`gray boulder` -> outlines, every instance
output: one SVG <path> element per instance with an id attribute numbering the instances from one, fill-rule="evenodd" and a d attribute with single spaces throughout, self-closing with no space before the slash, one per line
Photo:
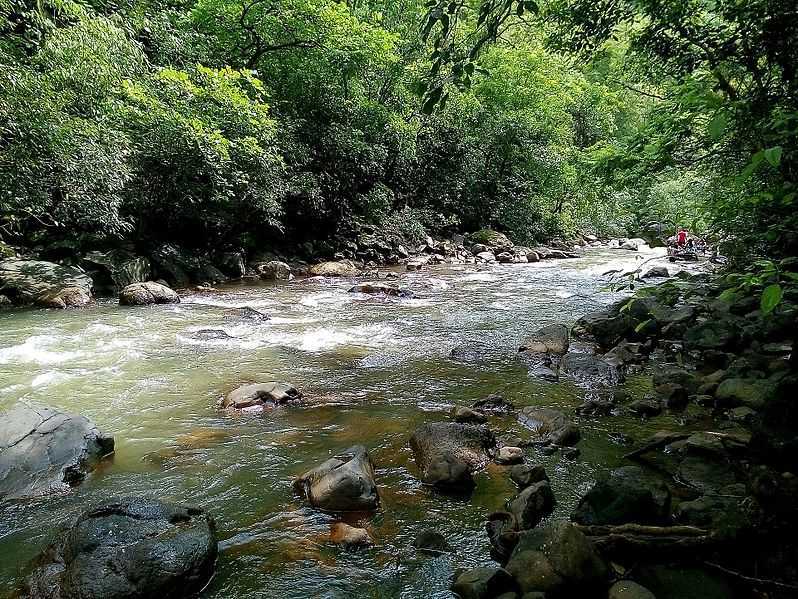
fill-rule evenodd
<path id="1" fill-rule="evenodd" d="M 542 328 L 525 340 L 518 351 L 530 351 L 540 353 L 549 353 L 558 355 L 562 355 L 567 353 L 569 346 L 569 330 L 566 326 L 558 324 L 553 324 Z"/>
<path id="2" fill-rule="evenodd" d="M 514 597 L 518 586 L 508 572 L 501 568 L 489 567 L 479 567 L 466 571 L 458 576 L 451 589 L 460 599 L 495 599 L 508 593 Z"/>
<path id="3" fill-rule="evenodd" d="M 567 522 L 558 522 L 542 528 L 535 528 L 522 532 L 506 568 L 519 584 L 522 593 L 536 591 L 545 593 L 547 597 L 572 597 L 591 596 L 597 588 L 605 587 L 608 576 L 608 568 L 588 538 L 573 525 Z"/>
<path id="4" fill-rule="evenodd" d="M 166 286 L 152 281 L 148 281 L 141 283 L 135 283 L 127 286 L 119 292 L 119 304 L 127 306 L 137 306 L 157 304 L 180 303 L 180 296 L 173 290 Z"/>
<path id="5" fill-rule="evenodd" d="M 260 411 L 300 400 L 303 396 L 294 386 L 283 382 L 269 382 L 241 386 L 227 395 L 222 402 L 222 407 L 229 410 Z"/>
<path id="6" fill-rule="evenodd" d="M 229 278 L 217 268 L 203 255 L 199 255 L 180 247 L 169 244 L 163 244 L 152 253 L 152 260 L 157 264 L 159 272 L 171 283 L 184 288 L 193 282 L 213 284 L 225 281 Z"/>
<path id="7" fill-rule="evenodd" d="M 339 261 L 332 261 L 324 262 L 311 266 L 308 272 L 310 276 L 337 277 L 350 277 L 358 275 L 359 271 L 355 265 L 350 260 L 343 260 Z"/>
<path id="8" fill-rule="evenodd" d="M 350 293 L 359 293 L 371 295 L 379 295 L 399 297 L 412 297 L 413 294 L 409 290 L 400 288 L 395 286 L 383 283 L 360 283 L 348 289 Z"/>
<path id="9" fill-rule="evenodd" d="M 611 310 L 604 310 L 587 314 L 581 318 L 573 325 L 572 332 L 574 337 L 594 340 L 603 349 L 610 349 L 615 345 L 634 328 L 634 321 L 628 314 L 615 312 Z"/>
<path id="10" fill-rule="evenodd" d="M 9 500 L 41 495 L 54 491 L 61 491 L 82 481 L 104 457 L 112 453 L 114 448 L 114 438 L 103 433 L 85 417 L 64 413 L 51 408 L 41 408 L 19 403 L 0 416 L 0 500 Z"/>
<path id="11" fill-rule="evenodd" d="M 563 357 L 560 366 L 560 370 L 575 379 L 590 386 L 600 385 L 611 386 L 617 385 L 625 380 L 625 365 L 622 359 L 618 359 L 617 355 L 611 354 L 606 357 L 585 353 L 570 352 Z"/>
<path id="12" fill-rule="evenodd" d="M 43 553 L 27 582 L 30 599 L 144 599 L 154 597 L 185 598 L 193 596 L 204 588 L 213 576 L 218 549 L 214 521 L 203 509 L 166 504 L 156 500 L 136 498 L 117 500 L 84 512 L 63 536 Z"/>
<path id="13" fill-rule="evenodd" d="M 0 261 L 0 291 L 17 304 L 43 304 L 47 307 L 76 307 L 84 305 L 91 300 L 93 284 L 92 279 L 83 271 L 75 267 L 61 265 L 45 261 L 21 260 L 12 258 Z"/>
<path id="14" fill-rule="evenodd" d="M 608 477 L 597 482 L 582 498 L 570 518 L 577 523 L 591 525 L 610 525 L 630 523 L 660 525 L 667 524 L 670 517 L 671 495 L 666 485 L 649 477 L 639 466 L 625 466 L 612 471 Z"/>
<path id="15" fill-rule="evenodd" d="M 291 267 L 285 262 L 273 260 L 268 262 L 257 264 L 255 267 L 260 278 L 267 280 L 289 280 L 292 278 Z"/>
<path id="16" fill-rule="evenodd" d="M 530 464 L 519 464 L 512 467 L 510 471 L 510 478 L 520 489 L 524 489 L 534 483 L 549 480 L 544 467 L 540 464 L 528 465 Z"/>
<path id="17" fill-rule="evenodd" d="M 111 292 L 120 290 L 130 284 L 149 280 L 151 276 L 151 262 L 146 258 L 117 250 L 106 252 L 90 252 L 84 256 L 84 261 L 96 271 L 95 282 L 96 286 L 103 287 L 104 291 Z"/>
<path id="18" fill-rule="evenodd" d="M 473 487 L 474 483 L 472 476 L 475 471 L 485 466 L 492 456 L 496 446 L 496 440 L 493 434 L 487 427 L 453 422 L 440 422 L 422 425 L 411 436 L 410 443 L 416 464 L 421 472 L 421 479 L 424 483 L 446 491 L 465 491 Z"/>
<path id="19" fill-rule="evenodd" d="M 536 442 L 540 444 L 573 445 L 579 441 L 580 437 L 579 429 L 561 411 L 548 408 L 539 408 L 531 406 L 522 409 L 518 415 L 519 422 L 534 432 L 537 438 Z"/>
<path id="20" fill-rule="evenodd" d="M 515 518 L 519 530 L 526 530 L 537 526 L 543 518 L 551 514 L 555 505 L 555 498 L 548 480 L 542 480 L 528 486 L 520 492 L 518 496 L 508 502 L 507 509 Z"/>
<path id="21" fill-rule="evenodd" d="M 323 510 L 336 512 L 343 511 L 360 511 L 377 509 L 379 502 L 379 496 L 375 479 L 373 464 L 364 446 L 354 446 L 341 454 L 326 461 L 317 467 L 303 474 L 294 484 L 295 489 L 307 498 L 310 504 Z"/>

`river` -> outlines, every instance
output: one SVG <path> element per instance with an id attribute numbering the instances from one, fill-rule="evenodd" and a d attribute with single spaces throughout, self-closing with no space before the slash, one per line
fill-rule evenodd
<path id="1" fill-rule="evenodd" d="M 634 267 L 641 254 L 593 248 L 580 258 L 523 265 L 440 266 L 416 273 L 401 273 L 401 284 L 414 290 L 415 298 L 379 298 L 346 292 L 352 282 L 337 280 L 228 285 L 215 292 L 186 294 L 179 305 L 121 309 L 114 300 L 102 300 L 93 308 L 69 311 L 36 310 L 0 313 L 0 411 L 21 399 L 86 415 L 116 438 L 116 456 L 68 495 L 0 505 L 0 589 L 18 586 L 26 563 L 87 506 L 114 496 L 141 495 L 202 506 L 215 516 L 222 545 L 217 574 L 204 598 L 402 597 L 413 598 L 447 597 L 453 569 L 491 563 L 483 519 L 515 493 L 504 469 L 494 465 L 478 475 L 475 493 L 468 501 L 436 495 L 420 485 L 407 441 L 414 427 L 426 421 L 446 420 L 453 404 L 466 404 L 498 391 L 515 404 L 557 407 L 570 413 L 592 391 L 566 381 L 553 384 L 531 378 L 515 354 L 521 338 L 546 324 L 571 322 L 619 296 L 603 291 L 605 270 Z M 373 548 L 347 551 L 327 542 L 331 517 L 306 506 L 291 490 L 294 477 L 353 444 L 366 444 L 376 465 L 382 508 L 364 524 L 377 542 Z M 566 517 L 600 470 L 617 466 L 627 448 L 614 442 L 614 430 L 636 437 L 649 434 L 648 427 L 631 417 L 576 420 L 582 430 L 581 457 L 572 461 L 527 449 L 527 459 L 545 464 L 558 502 L 553 518 Z M 306 396 L 305 406 L 280 408 L 262 416 L 231 416 L 217 411 L 219 398 L 243 383 L 273 380 L 293 382 Z M 431 526 L 445 535 L 455 552 L 435 558 L 417 556 L 409 547 L 418 531 Z M 224 309 L 248 305 L 272 316 L 265 322 L 232 321 L 224 317 Z M 460 345 L 486 353 L 483 361 L 452 360 L 451 349 Z M 625 385 L 635 396 L 645 392 L 647 378 L 643 374 L 631 377 Z M 497 431 L 519 431 L 514 421 L 495 421 Z M 197 330 L 223 330 L 230 338 L 209 339 Z"/>

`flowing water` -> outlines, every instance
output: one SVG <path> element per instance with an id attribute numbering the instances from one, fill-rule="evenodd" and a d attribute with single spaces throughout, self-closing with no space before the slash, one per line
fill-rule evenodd
<path id="1" fill-rule="evenodd" d="M 114 496 L 141 495 L 202 506 L 214 514 L 222 544 L 217 574 L 204 598 L 400 597 L 449 597 L 448 587 L 454 569 L 490 563 L 484 517 L 514 494 L 504 468 L 493 465 L 478 475 L 475 495 L 465 500 L 437 495 L 420 485 L 407 440 L 419 423 L 446 419 L 453 404 L 467 404 L 497 391 L 515 404 L 557 407 L 570 413 L 590 391 L 570 382 L 547 383 L 531 378 L 515 354 L 521 338 L 545 324 L 567 323 L 618 298 L 604 291 L 603 271 L 635 265 L 639 254 L 598 249 L 578 259 L 522 265 L 433 267 L 420 273 L 401 273 L 401 285 L 412 287 L 416 298 L 377 298 L 347 292 L 351 282 L 336 280 L 231 285 L 216 292 L 187 295 L 180 305 L 120 309 L 111 299 L 89 309 L 70 311 L 26 311 L 0 314 L 0 411 L 21 400 L 83 414 L 116 437 L 116 452 L 112 460 L 67 495 L 0 505 L 0 591 L 18 586 L 28 561 L 87 506 Z M 367 527 L 376 541 L 375 547 L 349 552 L 326 541 L 333 517 L 308 507 L 291 491 L 294 477 L 353 444 L 366 444 L 375 463 L 383 506 L 376 514 L 349 522 Z M 566 517 L 599 471 L 617 466 L 626 448 L 613 442 L 614 430 L 641 437 L 650 431 L 637 420 L 620 418 L 577 420 L 583 432 L 582 455 L 576 462 L 527 450 L 528 459 L 546 464 L 558 502 L 554 517 Z M 280 408 L 260 416 L 229 416 L 216 409 L 220 397 L 243 383 L 273 380 L 292 382 L 305 393 L 307 405 Z M 454 548 L 453 554 L 432 558 L 416 556 L 408 547 L 420 529 L 439 529 Z M 236 306 L 249 306 L 270 314 L 268 322 L 229 320 L 223 312 Z M 484 353 L 483 360 L 458 361 L 449 354 L 458 345 Z M 495 429 L 523 436 L 523 430 L 511 420 L 494 420 Z M 645 378 L 638 375 L 625 384 L 636 395 L 645 392 Z M 208 338 L 207 329 L 224 331 L 230 337 Z"/>

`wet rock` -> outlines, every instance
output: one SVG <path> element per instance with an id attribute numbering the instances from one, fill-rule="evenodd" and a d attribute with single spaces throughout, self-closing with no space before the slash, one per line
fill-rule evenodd
<path id="1" fill-rule="evenodd" d="M 228 252 L 223 252 L 219 257 L 218 263 L 221 271 L 224 275 L 234 279 L 242 279 L 247 273 L 245 255 L 243 251 L 230 251 Z"/>
<path id="2" fill-rule="evenodd" d="M 31 304 L 43 302 L 49 307 L 74 307 L 85 305 L 91 298 L 93 283 L 90 277 L 80 269 L 43 261 L 11 259 L 0 260 L 0 290 L 16 304 Z"/>
<path id="3" fill-rule="evenodd" d="M 291 280 L 292 276 L 291 268 L 287 263 L 280 261 L 271 261 L 255 265 L 256 272 L 258 273 L 259 277 L 265 280 Z"/>
<path id="4" fill-rule="evenodd" d="M 348 547 L 369 546 L 372 542 L 371 537 L 366 529 L 351 526 L 342 522 L 336 522 L 331 525 L 330 532 L 330 540 L 335 544 L 342 545 Z"/>
<path id="5" fill-rule="evenodd" d="M 719 489 L 735 483 L 737 479 L 734 467 L 727 460 L 701 455 L 688 455 L 679 463 L 676 478 L 683 483 L 703 493 L 710 493 L 715 492 Z"/>
<path id="6" fill-rule="evenodd" d="M 640 248 L 647 245 L 646 240 L 639 238 L 632 238 L 626 240 L 619 244 L 619 249 L 634 251 L 639 251 Z"/>
<path id="7" fill-rule="evenodd" d="M 202 329 L 189 333 L 192 339 L 203 341 L 216 341 L 233 339 L 233 337 L 223 330 L 217 329 Z"/>
<path id="8" fill-rule="evenodd" d="M 186 287 L 193 282 L 207 283 L 211 285 L 225 281 L 229 278 L 212 264 L 205 255 L 196 254 L 178 246 L 170 244 L 163 244 L 152 253 L 152 260 L 157 266 L 158 273 L 179 287 Z"/>
<path id="9" fill-rule="evenodd" d="M 492 394 L 478 401 L 473 404 L 472 408 L 484 413 L 499 415 L 511 413 L 515 409 L 512 403 L 504 399 L 504 397 L 498 394 Z"/>
<path id="10" fill-rule="evenodd" d="M 294 484 L 295 489 L 306 497 L 311 505 L 326 511 L 356 511 L 377 509 L 379 502 L 379 497 L 374 475 L 374 468 L 365 446 L 354 446 L 340 455 L 332 458 L 302 475 Z"/>
<path id="11" fill-rule="evenodd" d="M 544 467 L 540 464 L 529 465 L 525 464 L 520 464 L 512 467 L 510 471 L 510 478 L 520 489 L 524 489 L 532 484 L 543 481 L 549 480 Z"/>
<path id="12" fill-rule="evenodd" d="M 667 486 L 654 480 L 637 466 L 626 466 L 612 471 L 606 479 L 600 480 L 590 489 L 580 501 L 571 518 L 576 523 L 591 525 L 611 525 L 629 523 L 663 525 L 668 522 L 670 514 L 671 497 Z"/>
<path id="13" fill-rule="evenodd" d="M 522 408 L 518 416 L 519 422 L 533 431 L 537 437 L 536 442 L 541 444 L 568 445 L 573 445 L 579 441 L 580 437 L 579 429 L 560 411 L 547 408 L 530 407 Z"/>
<path id="14" fill-rule="evenodd" d="M 88 305 L 92 302 L 92 297 L 90 293 L 78 287 L 66 287 L 55 292 L 46 294 L 37 299 L 36 305 L 45 308 L 61 309 L 81 307 Z"/>
<path id="15" fill-rule="evenodd" d="M 653 417 L 659 415 L 662 411 L 662 406 L 659 401 L 652 399 L 643 399 L 631 402 L 627 407 L 628 411 L 636 415 L 644 417 Z"/>
<path id="16" fill-rule="evenodd" d="M 451 552 L 451 547 L 442 534 L 432 529 L 424 529 L 416 535 L 412 545 L 420 552 L 431 555 L 438 555 L 442 553 L 447 553 Z"/>
<path id="17" fill-rule="evenodd" d="M 11 301 L 6 295 L 0 294 L 0 310 L 11 308 L 13 305 Z"/>
<path id="18" fill-rule="evenodd" d="M 117 250 L 106 252 L 89 252 L 83 259 L 86 266 L 92 273 L 96 288 L 109 292 L 114 292 L 125 287 L 130 284 L 149 280 L 151 276 L 151 262 L 146 258 Z"/>
<path id="19" fill-rule="evenodd" d="M 611 386 L 621 383 L 625 380 L 625 370 L 623 364 L 613 363 L 593 354 L 570 352 L 564 356 L 560 364 L 560 370 L 576 379 L 591 384 L 600 384 Z"/>
<path id="20" fill-rule="evenodd" d="M 410 444 L 414 454 L 415 461 L 421 472 L 421 480 L 426 484 L 431 485 L 441 490 L 462 491 L 470 490 L 474 484 L 472 476 L 475 471 L 483 467 L 490 460 L 496 445 L 495 437 L 488 427 L 447 422 L 441 422 L 422 425 L 411 435 Z"/>
<path id="21" fill-rule="evenodd" d="M 623 580 L 615 583 L 608 592 L 607 599 L 657 599 L 651 591 L 635 582 L 627 580 Z"/>
<path id="22" fill-rule="evenodd" d="M 574 597 L 589 596 L 597 589 L 605 586 L 608 576 L 608 568 L 586 536 L 573 525 L 566 522 L 558 522 L 542 528 L 537 528 L 522 532 L 506 568 L 519 584 L 521 592 L 545 592 L 547 597 Z"/>
<path id="23" fill-rule="evenodd" d="M 489 251 L 484 251 L 486 252 L 481 252 L 475 255 L 475 258 L 479 261 L 487 263 L 493 263 L 496 261 L 496 257 L 493 253 Z"/>
<path id="24" fill-rule="evenodd" d="M 382 283 L 360 283 L 348 289 L 350 293 L 359 293 L 371 295 L 382 295 L 398 297 L 412 297 L 413 294 L 409 290 Z"/>
<path id="25" fill-rule="evenodd" d="M 627 313 L 617 313 L 612 310 L 605 310 L 587 314 L 578 320 L 572 330 L 574 337 L 592 339 L 602 348 L 607 350 L 613 347 L 634 328 L 634 321 Z"/>
<path id="26" fill-rule="evenodd" d="M 732 378 L 721 381 L 715 392 L 715 397 L 719 405 L 728 407 L 743 406 L 754 409 L 760 409 L 764 406 L 766 398 L 772 393 L 773 385 L 768 381 L 750 379 Z"/>
<path id="27" fill-rule="evenodd" d="M 566 354 L 569 347 L 569 330 L 565 325 L 554 324 L 542 328 L 525 340 L 518 351 L 529 351 L 541 353 L 550 353 L 560 355 Z"/>
<path id="28" fill-rule="evenodd" d="M 523 462 L 524 458 L 523 450 L 519 447 L 514 447 L 506 446 L 500 448 L 495 458 L 496 463 L 503 465 L 508 465 L 519 464 Z"/>
<path id="29" fill-rule="evenodd" d="M 62 491 L 81 482 L 97 465 L 104 457 L 112 453 L 114 448 L 114 438 L 102 432 L 87 418 L 58 411 L 54 409 L 19 403 L 0 415 L 0 500 L 9 500 L 41 495 L 56 491 Z"/>
<path id="30" fill-rule="evenodd" d="M 236 319 L 252 321 L 265 321 L 271 319 L 268 315 L 260 311 L 248 306 L 234 308 L 228 309 L 223 312 L 223 318 L 230 320 L 236 320 Z"/>
<path id="31" fill-rule="evenodd" d="M 350 277 L 355 276 L 360 272 L 350 260 L 342 260 L 340 261 L 330 261 L 317 264 L 310 267 L 308 274 L 312 276 L 335 277 Z"/>
<path id="32" fill-rule="evenodd" d="M 752 504 L 751 499 L 746 499 L 745 487 L 736 492 L 733 488 L 724 488 L 720 495 L 703 495 L 694 500 L 681 502 L 676 509 L 674 515 L 676 520 L 682 524 L 721 530 L 725 533 L 736 532 L 752 525 L 743 505 Z"/>
<path id="33" fill-rule="evenodd" d="M 127 306 L 137 306 L 157 304 L 179 303 L 180 299 L 177 293 L 168 287 L 151 281 L 141 283 L 136 283 L 129 285 L 120 291 L 119 298 L 119 304 Z"/>
<path id="34" fill-rule="evenodd" d="M 642 275 L 642 278 L 646 279 L 649 278 L 669 278 L 670 274 L 667 268 L 663 266 L 656 266 L 651 268 Z"/>
<path id="35" fill-rule="evenodd" d="M 507 252 L 501 252 L 496 257 L 496 261 L 502 264 L 508 264 L 514 262 L 514 257 L 511 253 Z"/>
<path id="36" fill-rule="evenodd" d="M 551 514 L 556 502 L 550 484 L 548 480 L 543 480 L 532 484 L 521 491 L 518 496 L 508 502 L 507 510 L 515 517 L 519 530 L 525 530 L 535 527 L 545 517 Z"/>
<path id="37" fill-rule="evenodd" d="M 508 572 L 501 568 L 487 567 L 478 567 L 460 574 L 455 581 L 451 589 L 460 599 L 493 599 L 507 592 L 513 593 L 517 591 L 518 586 Z"/>
<path id="38" fill-rule="evenodd" d="M 657 370 L 653 376 L 652 383 L 655 388 L 666 384 L 679 385 L 687 389 L 688 393 L 695 393 L 699 385 L 699 378 L 696 373 L 682 368 L 674 367 L 664 367 Z"/>
<path id="39" fill-rule="evenodd" d="M 576 409 L 577 414 L 585 416 L 607 416 L 613 413 L 616 408 L 615 404 L 610 401 L 598 399 L 592 399 L 586 401 Z"/>
<path id="40" fill-rule="evenodd" d="M 118 500 L 84 512 L 66 534 L 45 551 L 28 580 L 29 596 L 34 599 L 142 599 L 152 597 L 189 598 L 202 590 L 213 576 L 217 554 L 217 543 L 214 521 L 205 511 L 198 508 L 166 504 L 156 500 L 136 498 Z"/>
<path id="41" fill-rule="evenodd" d="M 688 328 L 684 336 L 684 340 L 688 349 L 704 350 L 709 349 L 722 350 L 731 347 L 736 341 L 738 337 L 738 327 L 735 321 L 728 318 L 722 318 L 714 318 Z"/>
<path id="42" fill-rule="evenodd" d="M 655 392 L 667 408 L 672 409 L 683 409 L 688 403 L 688 390 L 679 384 L 667 383 L 655 388 Z"/>
<path id="43" fill-rule="evenodd" d="M 508 512 L 499 511 L 489 514 L 486 522 L 485 529 L 492 546 L 491 555 L 495 560 L 503 564 L 507 561 L 518 541 L 518 525 L 514 515 Z"/>
<path id="44" fill-rule="evenodd" d="M 472 233 L 467 236 L 470 243 L 475 244 L 480 244 L 492 249 L 503 250 L 511 250 L 514 244 L 502 233 L 488 229 L 485 229 Z"/>
<path id="45" fill-rule="evenodd" d="M 234 390 L 225 397 L 222 403 L 222 408 L 234 410 L 260 411 L 300 400 L 302 396 L 301 392 L 288 383 L 280 382 L 270 382 L 245 385 Z"/>
<path id="46" fill-rule="evenodd" d="M 484 413 L 470 409 L 470 408 L 462 406 L 455 406 L 452 411 L 452 415 L 457 423 L 483 424 L 487 421 L 487 417 Z"/>
<path id="47" fill-rule="evenodd" d="M 571 460 L 576 460 L 581 454 L 581 450 L 576 447 L 562 447 L 560 451 L 562 456 L 566 459 Z"/>

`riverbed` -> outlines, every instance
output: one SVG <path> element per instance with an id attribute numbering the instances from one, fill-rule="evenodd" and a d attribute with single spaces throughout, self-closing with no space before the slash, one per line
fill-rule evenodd
<path id="1" fill-rule="evenodd" d="M 352 281 L 335 279 L 228 285 L 214 292 L 187 293 L 179 305 L 121 308 L 112 300 L 100 300 L 95 307 L 66 311 L 39 310 L 0 313 L 0 411 L 21 400 L 86 415 L 117 439 L 114 458 L 69 494 L 0 505 L 0 590 L 17 587 L 27 562 L 86 507 L 115 496 L 140 495 L 202 506 L 215 517 L 221 545 L 217 574 L 203 598 L 403 597 L 412 598 L 446 597 L 454 570 L 491 563 L 483 520 L 516 492 L 503 467 L 493 465 L 478 475 L 475 493 L 465 500 L 439 495 L 421 486 L 408 444 L 410 433 L 421 423 L 448 419 L 453 404 L 466 405 L 495 392 L 517 405 L 555 407 L 568 412 L 598 390 L 567 381 L 551 383 L 532 378 L 516 353 L 522 338 L 548 323 L 572 324 L 579 316 L 617 300 L 620 295 L 606 291 L 605 271 L 631 268 L 655 254 L 591 248 L 580 258 L 519 265 L 439 266 L 412 273 L 399 272 L 399 284 L 412 290 L 414 298 L 385 298 L 347 292 Z M 382 505 L 374 516 L 349 521 L 369 528 L 375 546 L 350 552 L 328 542 L 331 516 L 307 507 L 291 488 L 296 476 L 355 443 L 366 445 L 375 464 Z M 653 431 L 633 416 L 599 419 L 575 418 L 582 431 L 581 456 L 575 461 L 526 449 L 527 460 L 545 464 L 558 502 L 553 518 L 566 518 L 600 471 L 617 467 L 627 449 L 617 432 L 638 440 Z M 305 393 L 305 405 L 279 408 L 260 416 L 224 414 L 216 407 L 221 397 L 243 383 L 287 380 Z M 410 546 L 416 533 L 430 527 L 445 535 L 454 553 L 433 558 L 416 555 Z M 230 319 L 224 311 L 246 305 L 271 316 L 264 322 Z M 629 377 L 624 386 L 636 397 L 646 392 L 649 378 L 643 372 Z M 525 434 L 515 421 L 495 419 L 490 424 L 503 435 Z"/>

